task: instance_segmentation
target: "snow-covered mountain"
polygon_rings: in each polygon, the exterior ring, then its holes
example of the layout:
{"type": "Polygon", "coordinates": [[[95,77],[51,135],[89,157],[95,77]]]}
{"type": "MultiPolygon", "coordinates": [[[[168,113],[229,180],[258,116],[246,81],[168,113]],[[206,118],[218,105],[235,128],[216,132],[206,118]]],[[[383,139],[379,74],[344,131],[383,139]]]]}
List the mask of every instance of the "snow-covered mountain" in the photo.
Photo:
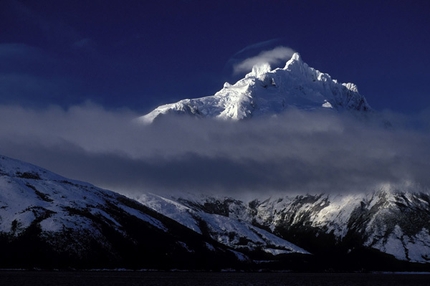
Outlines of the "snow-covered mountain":
{"type": "Polygon", "coordinates": [[[256,66],[245,77],[232,85],[225,83],[223,88],[213,95],[194,99],[185,99],[175,103],[160,106],[151,112],[138,119],[145,123],[150,123],[160,116],[170,114],[185,114],[197,117],[207,117],[223,119],[239,120],[253,117],[277,115],[290,107],[306,110],[322,109],[368,111],[371,109],[366,100],[358,91],[356,86],[352,83],[341,83],[334,79],[327,73],[323,73],[309,66],[303,62],[299,54],[295,53],[283,68],[277,68],[272,71],[268,64],[256,66]]]}
{"type": "Polygon", "coordinates": [[[355,253],[380,253],[390,255],[399,260],[426,264],[430,263],[430,194],[419,192],[401,192],[386,187],[372,193],[333,195],[305,195],[271,198],[262,201],[256,200],[247,203],[229,198],[221,198],[205,197],[197,198],[188,197],[177,199],[184,205],[197,210],[221,214],[232,219],[243,220],[265,229],[282,238],[290,241],[308,250],[316,255],[332,255],[336,254],[344,258],[355,253]]]}
{"type": "Polygon", "coordinates": [[[429,270],[430,262],[430,194],[419,192],[401,192],[387,188],[371,193],[362,194],[285,196],[245,202],[237,199],[202,195],[183,195],[172,197],[149,194],[142,194],[135,200],[116,193],[98,188],[90,184],[68,179],[27,163],[0,156],[0,267],[39,267],[58,268],[67,267],[88,268],[103,267],[217,269],[229,267],[249,268],[269,267],[319,271],[330,269],[356,270],[365,269],[401,270],[410,269],[429,270]]]}
{"type": "Polygon", "coordinates": [[[68,179],[36,166],[6,157],[0,155],[0,267],[74,267],[83,268],[106,267],[214,269],[218,268],[252,264],[255,258],[273,259],[276,255],[284,253],[308,253],[300,248],[268,232],[246,223],[218,216],[188,211],[164,199],[158,199],[164,204],[157,206],[148,195],[145,202],[150,208],[136,201],[119,194],[98,188],[90,184],[68,179]]]}
{"type": "Polygon", "coordinates": [[[231,218],[222,214],[205,212],[204,210],[189,207],[176,201],[158,195],[150,194],[143,194],[138,201],[156,211],[176,221],[190,229],[200,234],[204,234],[208,235],[213,239],[236,250],[246,252],[261,251],[275,255],[282,254],[289,254],[293,253],[310,254],[309,252],[291,243],[280,238],[273,234],[237,217],[231,218]]]}

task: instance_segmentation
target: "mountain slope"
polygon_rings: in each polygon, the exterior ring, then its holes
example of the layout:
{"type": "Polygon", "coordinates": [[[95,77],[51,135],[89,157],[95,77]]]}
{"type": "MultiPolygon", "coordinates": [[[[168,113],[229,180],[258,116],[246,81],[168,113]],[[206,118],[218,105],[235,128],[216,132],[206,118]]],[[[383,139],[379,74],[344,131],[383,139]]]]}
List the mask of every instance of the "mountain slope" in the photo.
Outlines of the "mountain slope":
{"type": "Polygon", "coordinates": [[[237,255],[221,244],[200,235],[130,199],[116,193],[100,189],[89,184],[67,179],[38,167],[2,156],[0,160],[0,250],[1,254],[0,267],[53,267],[58,268],[69,267],[84,268],[107,267],[169,268],[173,267],[192,268],[208,268],[233,265],[237,259],[237,255]]]}
{"type": "Polygon", "coordinates": [[[388,188],[365,194],[287,196],[246,202],[236,199],[189,195],[169,198],[145,193],[136,201],[116,193],[100,189],[92,185],[67,179],[43,169],[26,163],[0,156],[0,267],[84,268],[115,267],[168,269],[174,268],[193,269],[218,269],[228,267],[252,269],[264,266],[279,269],[293,269],[309,271],[320,271],[329,269],[350,270],[370,269],[377,270],[401,270],[410,269],[427,270],[430,263],[430,195],[422,192],[401,192],[388,188]]]}
{"type": "MultiPolygon", "coordinates": [[[[159,209],[146,207],[138,202],[116,193],[98,188],[86,183],[70,180],[33,165],[5,157],[0,155],[0,254],[0,267],[84,268],[115,267],[167,269],[175,268],[190,269],[215,269],[233,267],[248,268],[254,264],[253,259],[272,259],[280,253],[308,253],[272,234],[245,223],[230,220],[230,232],[220,229],[226,220],[215,215],[191,213],[193,222],[199,224],[194,229],[166,211],[172,208],[165,204],[159,209]],[[237,243],[231,242],[232,232],[235,239],[250,241],[250,247],[236,247],[237,243]]],[[[180,207],[175,212],[180,215],[180,207]]]]}
{"type": "Polygon", "coordinates": [[[201,234],[206,234],[216,241],[240,251],[244,251],[246,253],[260,251],[274,255],[295,253],[306,254],[310,254],[307,251],[293,244],[278,237],[271,233],[239,219],[229,217],[215,213],[210,213],[200,210],[191,208],[180,203],[167,198],[152,194],[144,194],[139,197],[138,201],[156,211],[176,221],[194,231],[201,234]]]}
{"type": "Polygon", "coordinates": [[[278,197],[261,201],[255,200],[247,203],[229,198],[220,198],[204,197],[200,199],[183,198],[178,200],[183,204],[192,208],[221,214],[233,219],[245,220],[255,225],[270,231],[274,234],[308,250],[316,255],[324,257],[331,256],[344,260],[355,255],[367,253],[368,259],[374,255],[389,255],[398,260],[424,264],[430,264],[430,195],[422,192],[402,192],[386,188],[372,193],[360,194],[330,195],[307,195],[278,197]]]}
{"type": "Polygon", "coordinates": [[[303,62],[299,54],[295,53],[283,68],[271,70],[269,65],[255,66],[252,71],[239,81],[232,85],[225,83],[223,88],[212,96],[193,99],[185,99],[175,103],[160,106],[148,114],[138,119],[145,123],[150,123],[161,116],[166,115],[185,114],[196,117],[206,117],[236,120],[260,116],[270,116],[278,114],[292,107],[305,110],[324,109],[366,111],[371,110],[365,98],[359,94],[356,86],[351,83],[340,83],[332,78],[329,74],[313,69],[303,62]]]}

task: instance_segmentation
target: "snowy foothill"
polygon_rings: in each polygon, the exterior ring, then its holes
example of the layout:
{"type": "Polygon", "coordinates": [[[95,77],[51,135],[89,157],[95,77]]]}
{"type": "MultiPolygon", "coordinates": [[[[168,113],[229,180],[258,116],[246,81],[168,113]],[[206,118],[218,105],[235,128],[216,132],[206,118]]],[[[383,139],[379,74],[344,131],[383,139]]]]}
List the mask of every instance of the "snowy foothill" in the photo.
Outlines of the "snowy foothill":
{"type": "Polygon", "coordinates": [[[264,230],[254,226],[248,222],[220,215],[197,210],[186,206],[173,198],[167,198],[159,195],[151,194],[142,194],[137,200],[141,203],[170,218],[198,233],[208,232],[214,240],[237,249],[243,249],[252,250],[261,249],[274,255],[282,253],[298,253],[309,254],[307,251],[264,230]]]}

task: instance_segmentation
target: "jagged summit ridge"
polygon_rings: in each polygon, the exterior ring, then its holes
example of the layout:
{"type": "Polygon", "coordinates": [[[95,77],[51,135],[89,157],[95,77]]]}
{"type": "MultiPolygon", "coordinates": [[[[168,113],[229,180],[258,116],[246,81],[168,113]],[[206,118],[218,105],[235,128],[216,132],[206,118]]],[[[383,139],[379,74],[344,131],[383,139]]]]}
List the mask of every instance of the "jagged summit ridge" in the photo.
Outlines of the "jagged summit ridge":
{"type": "Polygon", "coordinates": [[[230,120],[240,120],[253,117],[277,115],[281,113],[290,107],[306,110],[324,109],[362,111],[372,110],[364,96],[360,95],[356,85],[352,83],[340,83],[329,75],[310,67],[304,62],[299,54],[295,53],[286,63],[284,68],[277,68],[272,70],[269,64],[254,66],[251,72],[234,84],[225,83],[222,89],[213,95],[199,98],[181,100],[177,102],[160,106],[138,119],[145,123],[150,123],[160,116],[171,114],[185,114],[197,117],[206,117],[230,120]]]}

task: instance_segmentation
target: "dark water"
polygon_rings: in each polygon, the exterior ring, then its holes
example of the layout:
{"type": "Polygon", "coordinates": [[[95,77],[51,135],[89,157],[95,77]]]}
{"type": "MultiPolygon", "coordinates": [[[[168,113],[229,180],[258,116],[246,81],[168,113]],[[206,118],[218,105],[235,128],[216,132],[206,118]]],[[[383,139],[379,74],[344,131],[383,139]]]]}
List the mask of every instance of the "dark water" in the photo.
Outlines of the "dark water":
{"type": "Polygon", "coordinates": [[[126,286],[149,285],[218,285],[222,286],[235,285],[299,285],[303,286],[310,285],[328,286],[349,285],[378,285],[382,286],[387,285],[391,286],[400,285],[430,285],[430,275],[418,274],[325,274],[259,273],[220,273],[166,272],[49,272],[5,271],[0,271],[0,285],[15,286],[41,285],[64,286],[82,286],[86,285],[91,286],[128,285],[126,286]]]}

